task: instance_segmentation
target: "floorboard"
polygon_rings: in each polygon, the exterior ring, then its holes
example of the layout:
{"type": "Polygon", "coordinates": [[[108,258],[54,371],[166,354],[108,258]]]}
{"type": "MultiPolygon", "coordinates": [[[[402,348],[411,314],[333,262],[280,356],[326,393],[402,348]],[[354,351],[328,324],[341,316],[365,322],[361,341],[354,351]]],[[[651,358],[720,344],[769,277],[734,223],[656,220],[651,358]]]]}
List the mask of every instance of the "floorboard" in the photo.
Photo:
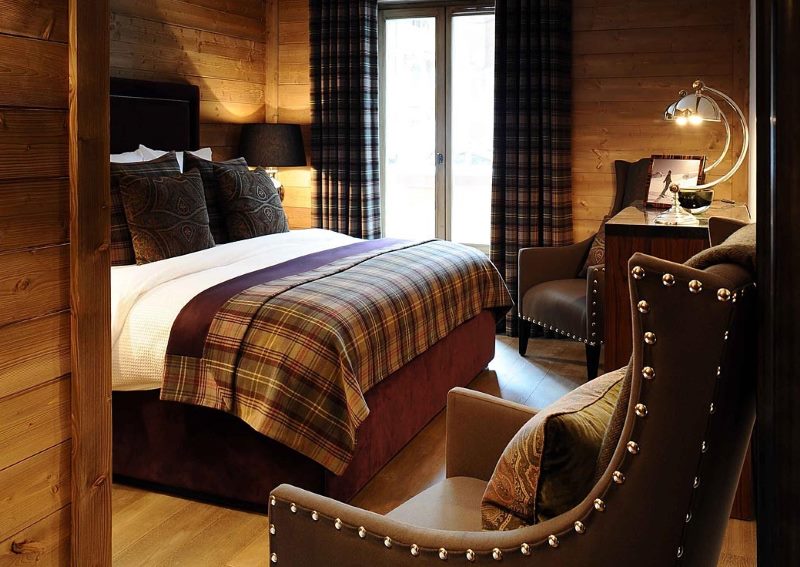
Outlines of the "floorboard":
{"type": "MultiPolygon", "coordinates": [[[[113,492],[113,562],[116,567],[150,566],[267,567],[269,557],[266,516],[223,508],[115,484],[113,492]]],[[[584,349],[582,344],[558,340],[532,339],[529,344],[528,357],[518,357],[515,340],[499,337],[497,343],[497,353],[489,368],[473,381],[471,388],[535,407],[544,407],[585,381],[584,349]]],[[[378,513],[385,513],[444,477],[445,423],[444,411],[410,442],[354,499],[353,504],[378,513]]],[[[730,520],[718,567],[755,567],[755,523],[730,520]]]]}

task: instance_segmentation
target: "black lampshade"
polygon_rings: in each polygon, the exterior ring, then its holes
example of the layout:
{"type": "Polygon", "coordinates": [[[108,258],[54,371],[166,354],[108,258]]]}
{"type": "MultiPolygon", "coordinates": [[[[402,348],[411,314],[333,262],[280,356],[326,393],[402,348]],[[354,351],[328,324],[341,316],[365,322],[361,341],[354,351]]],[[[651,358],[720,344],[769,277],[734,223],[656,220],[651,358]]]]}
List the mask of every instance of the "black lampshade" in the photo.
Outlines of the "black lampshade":
{"type": "Polygon", "coordinates": [[[275,167],[297,167],[306,165],[306,156],[300,126],[291,124],[260,123],[243,125],[240,144],[240,153],[250,166],[275,167]]]}

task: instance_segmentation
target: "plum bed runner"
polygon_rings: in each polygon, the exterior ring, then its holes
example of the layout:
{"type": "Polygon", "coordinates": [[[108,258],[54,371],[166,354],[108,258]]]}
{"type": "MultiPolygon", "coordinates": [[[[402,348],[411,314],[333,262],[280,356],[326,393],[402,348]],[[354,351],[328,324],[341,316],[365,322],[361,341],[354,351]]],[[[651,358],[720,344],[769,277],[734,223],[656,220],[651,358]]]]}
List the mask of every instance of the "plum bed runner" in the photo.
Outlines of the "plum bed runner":
{"type": "Polygon", "coordinates": [[[363,394],[484,309],[494,309],[499,318],[513,304],[499,273],[483,254],[472,248],[442,241],[414,242],[391,240],[363,242],[303,257],[230,280],[202,292],[183,309],[173,325],[167,353],[161,399],[209,407],[232,413],[261,433],[313,459],[335,474],[343,473],[356,449],[356,430],[369,413],[363,394]]]}

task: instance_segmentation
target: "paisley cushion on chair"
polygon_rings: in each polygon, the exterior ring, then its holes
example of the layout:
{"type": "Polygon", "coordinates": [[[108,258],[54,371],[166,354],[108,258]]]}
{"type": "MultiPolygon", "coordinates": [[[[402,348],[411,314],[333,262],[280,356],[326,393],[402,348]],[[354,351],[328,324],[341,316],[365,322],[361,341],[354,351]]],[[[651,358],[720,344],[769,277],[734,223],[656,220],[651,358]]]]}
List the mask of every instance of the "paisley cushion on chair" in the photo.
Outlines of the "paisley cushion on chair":
{"type": "Polygon", "coordinates": [[[604,437],[619,397],[626,369],[624,368],[589,382],[566,395],[530,419],[510,441],[497,464],[483,497],[481,509],[483,528],[489,530],[510,530],[549,519],[567,511],[582,501],[594,485],[597,460],[604,437]]]}

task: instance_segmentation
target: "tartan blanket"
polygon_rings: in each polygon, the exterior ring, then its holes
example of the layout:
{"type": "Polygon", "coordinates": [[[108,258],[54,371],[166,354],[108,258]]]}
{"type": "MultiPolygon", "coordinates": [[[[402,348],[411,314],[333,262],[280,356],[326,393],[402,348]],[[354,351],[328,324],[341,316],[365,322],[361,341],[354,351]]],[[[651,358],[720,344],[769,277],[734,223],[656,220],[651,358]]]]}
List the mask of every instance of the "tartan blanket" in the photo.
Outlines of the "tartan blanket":
{"type": "Polygon", "coordinates": [[[370,413],[363,395],[371,388],[428,349],[460,325],[487,309],[494,309],[499,321],[513,303],[500,274],[484,254],[472,248],[444,241],[415,242],[380,240],[367,241],[295,260],[220,284],[194,297],[174,322],[167,351],[161,399],[205,406],[234,414],[259,432],[311,458],[335,474],[342,474],[355,453],[357,428],[370,413]]]}

